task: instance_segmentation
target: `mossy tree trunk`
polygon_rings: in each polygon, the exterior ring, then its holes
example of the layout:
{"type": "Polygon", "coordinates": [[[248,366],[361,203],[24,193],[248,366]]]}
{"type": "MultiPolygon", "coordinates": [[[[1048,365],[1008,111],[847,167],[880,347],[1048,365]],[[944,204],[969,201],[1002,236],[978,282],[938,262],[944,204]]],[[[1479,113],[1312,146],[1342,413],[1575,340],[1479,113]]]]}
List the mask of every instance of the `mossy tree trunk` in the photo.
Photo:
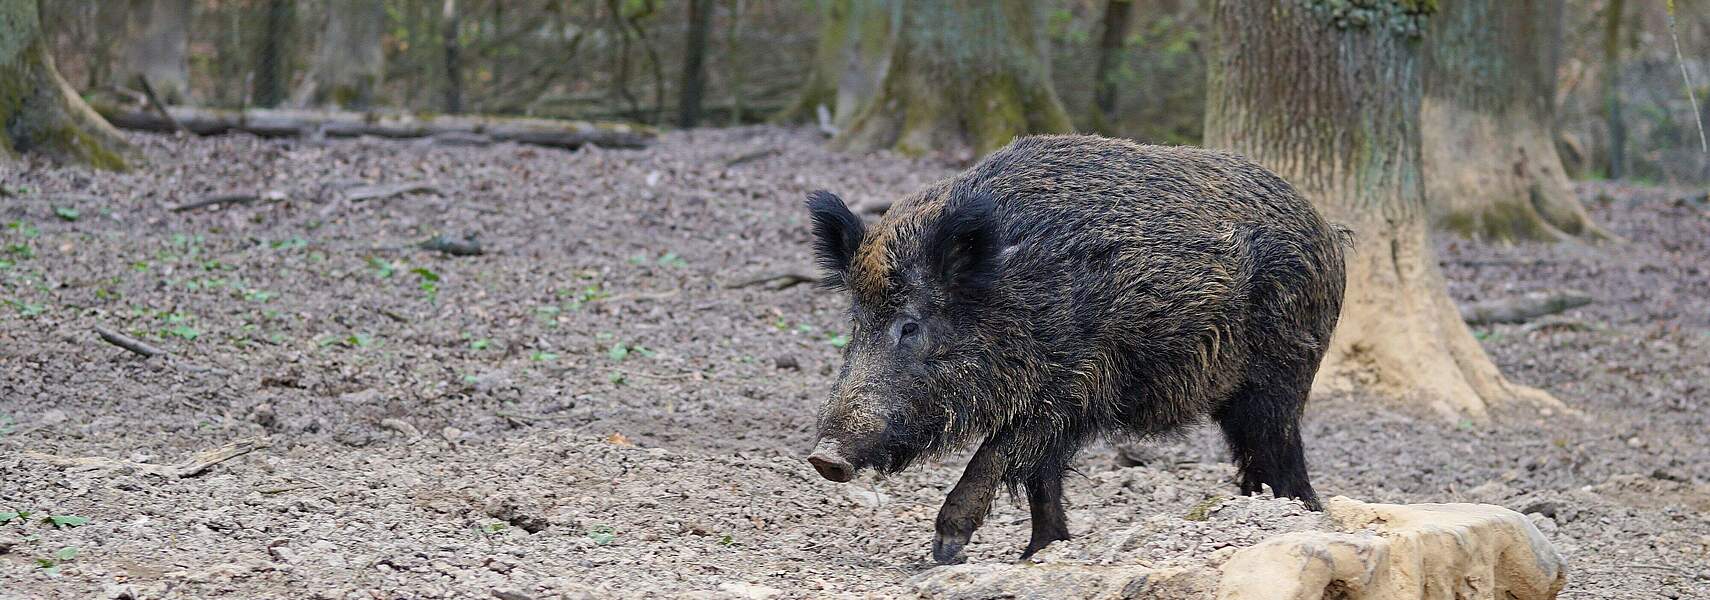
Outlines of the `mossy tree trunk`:
{"type": "Polygon", "coordinates": [[[1433,18],[1425,53],[1424,97],[1421,110],[1426,199],[1437,226],[1464,236],[1502,241],[1584,239],[1607,239],[1611,236],[1593,223],[1575,197],[1554,143],[1556,55],[1562,16],[1560,0],[1438,0],[1440,9],[1433,18]]]}
{"type": "Polygon", "coordinates": [[[171,104],[187,103],[189,99],[188,34],[192,10],[192,0],[131,0],[128,13],[138,27],[126,36],[124,55],[120,61],[118,81],[126,85],[133,85],[137,77],[145,77],[162,101],[171,104]]]}
{"type": "Polygon", "coordinates": [[[1355,250],[1348,257],[1348,284],[1342,317],[1317,382],[1320,389],[1341,390],[1357,388],[1383,395],[1420,401],[1453,417],[1483,417],[1489,407],[1521,399],[1555,403],[1543,392],[1510,383],[1500,374],[1461,319],[1447,292],[1427,232],[1428,219],[1421,168],[1421,35],[1434,2],[1383,0],[1360,7],[1320,1],[1258,2],[1223,0],[1214,8],[1205,143],[1247,155],[1289,180],[1332,221],[1355,229],[1355,250]]]}
{"type": "MultiPolygon", "coordinates": [[[[842,91],[852,78],[848,72],[839,84],[838,112],[852,115],[833,141],[835,146],[856,150],[892,149],[910,156],[936,152],[985,154],[1004,146],[1019,134],[1070,131],[1071,123],[1050,82],[1042,4],[1024,0],[893,0],[886,2],[862,2],[870,9],[888,9],[895,27],[854,29],[860,38],[884,33],[888,57],[868,81],[878,81],[873,94],[863,100],[844,102],[842,91]]],[[[852,42],[858,47],[872,47],[878,39],[862,39],[852,42]]]]}
{"type": "Polygon", "coordinates": [[[876,94],[886,72],[894,46],[893,33],[900,24],[903,3],[842,0],[819,0],[821,18],[817,43],[810,74],[796,100],[771,120],[789,123],[816,120],[819,107],[824,106],[831,113],[831,125],[839,129],[848,125],[861,107],[876,94]]]}
{"type": "Polygon", "coordinates": [[[276,106],[286,99],[287,87],[290,76],[290,65],[289,42],[295,15],[294,4],[287,0],[267,0],[261,25],[260,39],[254,50],[254,67],[251,91],[251,100],[256,106],[269,107],[276,106]]]}
{"type": "Polygon", "coordinates": [[[127,146],[120,135],[82,100],[59,74],[47,50],[46,38],[42,34],[37,0],[0,0],[0,128],[0,158],[28,152],[74,162],[82,162],[103,168],[122,169],[127,165],[121,151],[127,146]]]}
{"type": "Polygon", "coordinates": [[[385,6],[382,0],[338,0],[326,4],[326,23],[306,75],[293,93],[292,104],[299,106],[326,106],[355,109],[366,109],[373,104],[375,88],[384,76],[385,63],[382,42],[386,24],[385,6]]]}
{"type": "Polygon", "coordinates": [[[1092,114],[1092,128],[1102,134],[1114,134],[1118,98],[1117,73],[1120,69],[1131,19],[1133,0],[1107,0],[1102,18],[1101,34],[1097,59],[1094,74],[1094,98],[1092,114]]]}

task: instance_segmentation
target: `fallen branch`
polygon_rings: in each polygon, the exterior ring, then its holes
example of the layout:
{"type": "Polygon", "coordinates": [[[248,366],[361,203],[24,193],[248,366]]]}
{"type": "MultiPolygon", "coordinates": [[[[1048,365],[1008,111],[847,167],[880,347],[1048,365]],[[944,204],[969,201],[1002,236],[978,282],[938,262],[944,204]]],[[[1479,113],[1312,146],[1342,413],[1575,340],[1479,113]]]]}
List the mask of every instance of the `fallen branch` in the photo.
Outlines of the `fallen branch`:
{"type": "Polygon", "coordinates": [[[774,148],[747,153],[728,160],[725,164],[725,168],[729,168],[775,156],[781,154],[781,150],[774,148]]]}
{"type": "Polygon", "coordinates": [[[1510,298],[1472,303],[1461,307],[1460,311],[1463,319],[1469,325],[1483,325],[1499,323],[1522,323],[1544,316],[1558,313],[1593,303],[1592,298],[1584,293],[1568,290],[1549,292],[1538,292],[1510,298]]]}
{"type": "Polygon", "coordinates": [[[440,252],[452,256],[476,256],[484,254],[484,250],[474,235],[470,234],[460,240],[437,235],[419,245],[421,249],[440,252]]]}
{"type": "Polygon", "coordinates": [[[232,193],[211,196],[195,201],[168,207],[170,212],[183,212],[213,206],[221,206],[229,204],[246,204],[254,202],[260,199],[260,195],[249,193],[232,193]]]}
{"type": "Polygon", "coordinates": [[[75,471],[122,470],[171,478],[188,478],[199,474],[211,467],[256,450],[267,447],[266,443],[256,438],[246,438],[212,449],[197,453],[174,465],[158,465],[101,457],[65,457],[33,451],[24,451],[24,457],[75,471]]]}
{"type": "Polygon", "coordinates": [[[357,185],[346,189],[333,201],[328,203],[320,212],[321,218],[327,218],[340,209],[343,205],[364,201],[384,199],[395,196],[413,193],[439,193],[438,187],[429,182],[418,181],[395,184],[371,184],[357,185]]]}
{"type": "Polygon", "coordinates": [[[642,148],[651,144],[658,134],[651,128],[621,123],[599,123],[550,119],[469,115],[421,115],[405,113],[376,113],[256,108],[233,110],[180,106],[166,107],[164,115],[106,102],[93,102],[93,106],[115,126],[128,129],[163,132],[175,131],[180,127],[199,135],[214,135],[236,131],[267,137],[303,137],[316,134],[332,137],[368,136],[399,139],[427,138],[445,134],[476,134],[498,142],[508,142],[572,149],[587,145],[615,148],[642,148]]]}
{"type": "Polygon", "coordinates": [[[803,270],[790,270],[782,272],[769,274],[754,278],[728,284],[723,287],[730,289],[739,289],[771,283],[767,288],[774,291],[787,289],[803,283],[816,283],[821,280],[819,276],[809,271],[803,270]]]}
{"type": "Polygon", "coordinates": [[[394,196],[415,193],[439,193],[438,188],[429,182],[418,181],[393,184],[361,185],[345,190],[341,197],[347,202],[356,202],[388,198],[394,196]]]}
{"type": "Polygon", "coordinates": [[[138,75],[138,79],[148,105],[176,132],[190,136],[191,132],[172,116],[151,85],[146,76],[138,75]]]}
{"type": "Polygon", "coordinates": [[[165,351],[137,339],[101,326],[95,326],[94,330],[102,340],[119,347],[147,358],[166,355],[165,351]]]}

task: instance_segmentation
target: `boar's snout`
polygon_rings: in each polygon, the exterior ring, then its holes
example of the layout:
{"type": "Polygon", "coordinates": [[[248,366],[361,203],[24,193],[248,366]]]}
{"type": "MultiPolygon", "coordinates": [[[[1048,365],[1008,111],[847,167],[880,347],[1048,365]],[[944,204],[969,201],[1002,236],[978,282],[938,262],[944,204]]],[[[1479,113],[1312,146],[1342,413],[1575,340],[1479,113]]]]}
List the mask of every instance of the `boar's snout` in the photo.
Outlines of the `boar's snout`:
{"type": "Polygon", "coordinates": [[[836,482],[847,482],[852,480],[855,476],[857,469],[850,460],[846,459],[840,451],[840,446],[835,439],[822,439],[807,459],[820,475],[829,480],[836,482]]]}

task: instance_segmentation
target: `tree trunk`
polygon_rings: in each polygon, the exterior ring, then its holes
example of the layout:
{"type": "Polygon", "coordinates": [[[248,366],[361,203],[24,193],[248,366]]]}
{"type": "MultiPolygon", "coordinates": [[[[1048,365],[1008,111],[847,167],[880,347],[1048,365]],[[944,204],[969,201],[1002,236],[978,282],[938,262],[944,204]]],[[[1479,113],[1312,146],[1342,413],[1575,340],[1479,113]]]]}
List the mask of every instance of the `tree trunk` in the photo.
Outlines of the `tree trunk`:
{"type": "Polygon", "coordinates": [[[705,81],[705,58],[711,24],[712,0],[689,0],[688,30],[684,53],[684,64],[679,95],[678,123],[680,127],[687,128],[693,127],[699,122],[705,81]]]}
{"type": "Polygon", "coordinates": [[[934,152],[985,155],[1028,133],[1066,132],[1073,128],[1050,80],[1042,5],[1026,0],[910,0],[905,4],[895,0],[886,4],[900,11],[900,26],[893,29],[888,62],[875,95],[855,109],[853,118],[834,140],[836,147],[864,151],[888,148],[909,156],[934,152]]]}
{"type": "Polygon", "coordinates": [[[1102,20],[1102,31],[1094,74],[1094,91],[1093,130],[1109,135],[1114,132],[1114,122],[1118,96],[1115,73],[1122,60],[1125,40],[1132,20],[1130,15],[1134,0],[1107,0],[1102,20]]]}
{"type": "Polygon", "coordinates": [[[1622,114],[1621,85],[1621,56],[1620,39],[1624,0],[1610,0],[1605,8],[1605,24],[1603,44],[1603,90],[1608,137],[1607,176],[1611,179],[1622,179],[1626,174],[1626,130],[1622,114]]]}
{"type": "Polygon", "coordinates": [[[383,76],[384,60],[382,41],[386,24],[385,6],[382,0],[337,0],[327,4],[327,21],[308,73],[294,92],[292,103],[297,106],[313,106],[364,109],[373,104],[375,88],[383,76]]]}
{"type": "Polygon", "coordinates": [[[460,17],[456,0],[444,0],[442,11],[441,36],[445,85],[444,90],[443,111],[452,114],[463,112],[462,67],[460,53],[460,17]]]}
{"type": "Polygon", "coordinates": [[[126,47],[118,69],[117,81],[125,85],[134,85],[137,77],[145,77],[163,101],[172,104],[187,103],[189,99],[188,34],[192,8],[192,0],[131,0],[128,14],[137,21],[138,28],[126,36],[126,47]]]}
{"type": "Polygon", "coordinates": [[[742,0],[731,0],[731,9],[729,22],[727,26],[727,45],[726,52],[731,99],[730,126],[737,126],[743,124],[745,109],[744,103],[745,79],[744,74],[746,70],[745,55],[741,38],[742,34],[741,27],[742,19],[746,17],[742,0]]]}
{"type": "Polygon", "coordinates": [[[289,77],[289,53],[287,47],[294,16],[293,4],[288,0],[268,0],[266,7],[261,40],[256,49],[254,77],[252,88],[252,103],[257,106],[268,107],[274,106],[284,101],[289,77]]]}
{"type": "Polygon", "coordinates": [[[1427,216],[1421,173],[1420,109],[1422,81],[1419,32],[1425,31],[1431,2],[1385,0],[1358,7],[1331,7],[1319,2],[1257,2],[1223,0],[1214,8],[1205,143],[1246,154],[1290,181],[1332,221],[1355,229],[1356,250],[1349,255],[1348,284],[1343,313],[1316,385],[1322,390],[1346,390],[1356,387],[1387,396],[1420,400],[1446,415],[1483,418],[1488,408],[1521,398],[1554,404],[1544,392],[1506,382],[1472,335],[1447,294],[1427,232],[1427,216]]]}
{"type": "Polygon", "coordinates": [[[850,0],[819,0],[820,18],[817,42],[807,78],[795,100],[786,108],[771,118],[773,122],[792,123],[812,119],[818,107],[835,108],[835,100],[838,89],[837,78],[841,75],[845,47],[848,37],[848,18],[851,8],[850,0]]]}
{"type": "Polygon", "coordinates": [[[1509,242],[1525,240],[1558,241],[1572,237],[1607,239],[1611,236],[1595,225],[1578,202],[1555,147],[1555,49],[1563,10],[1560,0],[1440,0],[1426,43],[1424,97],[1421,110],[1426,198],[1437,226],[1464,236],[1509,242]]]}
{"type": "Polygon", "coordinates": [[[121,152],[127,146],[120,135],[85,103],[59,74],[47,50],[47,39],[42,33],[37,0],[0,0],[0,128],[0,158],[27,152],[69,161],[86,163],[100,168],[125,169],[127,164],[121,152]]]}

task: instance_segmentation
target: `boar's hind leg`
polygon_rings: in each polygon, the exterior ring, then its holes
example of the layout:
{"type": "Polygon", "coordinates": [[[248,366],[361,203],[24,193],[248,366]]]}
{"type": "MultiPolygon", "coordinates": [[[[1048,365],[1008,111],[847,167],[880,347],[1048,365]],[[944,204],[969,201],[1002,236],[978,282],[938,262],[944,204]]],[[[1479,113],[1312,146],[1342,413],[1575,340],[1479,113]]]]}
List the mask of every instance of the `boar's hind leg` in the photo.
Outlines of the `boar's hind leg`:
{"type": "Polygon", "coordinates": [[[1045,469],[1028,478],[1026,485],[1031,515],[1031,539],[1021,557],[1024,561],[1054,541],[1070,539],[1063,506],[1062,469],[1045,469]]]}
{"type": "Polygon", "coordinates": [[[988,440],[977,450],[957,484],[949,493],[936,519],[936,533],[933,545],[933,559],[940,564],[950,564],[964,560],[962,551],[971,538],[972,533],[982,524],[989,511],[999,483],[1005,471],[1003,459],[994,441],[988,440]]]}
{"type": "Polygon", "coordinates": [[[1269,484],[1275,496],[1300,499],[1310,510],[1322,510],[1308,478],[1299,429],[1299,421],[1309,387],[1304,385],[1297,386],[1275,381],[1260,383],[1249,381],[1238,390],[1223,408],[1214,414],[1225,435],[1239,473],[1240,490],[1245,496],[1261,492],[1261,484],[1269,484]]]}

